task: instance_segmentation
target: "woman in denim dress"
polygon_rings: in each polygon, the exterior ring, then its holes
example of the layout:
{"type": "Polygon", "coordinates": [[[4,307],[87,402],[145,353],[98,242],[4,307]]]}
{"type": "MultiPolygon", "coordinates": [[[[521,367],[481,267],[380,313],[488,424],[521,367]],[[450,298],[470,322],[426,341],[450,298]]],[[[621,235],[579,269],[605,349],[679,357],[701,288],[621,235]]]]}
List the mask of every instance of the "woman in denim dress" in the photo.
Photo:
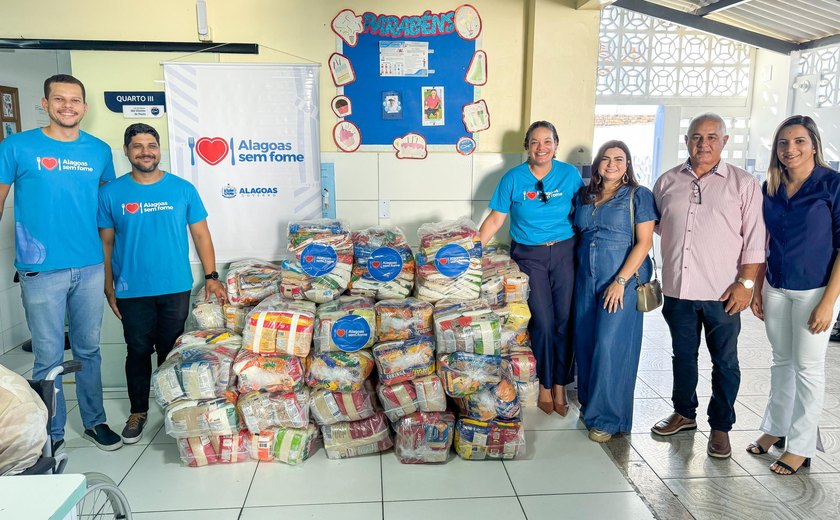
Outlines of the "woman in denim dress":
{"type": "Polygon", "coordinates": [[[577,251],[578,266],[575,281],[575,324],[574,349],[578,370],[578,394],[583,422],[589,430],[590,440],[606,443],[614,434],[631,430],[634,390],[642,340],[643,314],[636,309],[638,283],[650,281],[653,263],[648,257],[655,223],[658,217],[652,192],[635,181],[629,148],[622,141],[609,141],[601,147],[592,164],[592,178],[589,185],[580,189],[575,199],[574,224],[580,238],[577,251]],[[634,202],[636,241],[633,245],[630,211],[631,195],[634,202]]]}

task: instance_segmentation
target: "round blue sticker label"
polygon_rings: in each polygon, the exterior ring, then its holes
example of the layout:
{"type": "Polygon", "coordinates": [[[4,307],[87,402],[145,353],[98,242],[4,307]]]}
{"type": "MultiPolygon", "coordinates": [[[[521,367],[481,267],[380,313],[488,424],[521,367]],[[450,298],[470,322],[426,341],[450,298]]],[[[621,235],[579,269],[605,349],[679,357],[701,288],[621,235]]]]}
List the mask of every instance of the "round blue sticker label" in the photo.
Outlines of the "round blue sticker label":
{"type": "Polygon", "coordinates": [[[331,331],[331,338],[334,344],[341,350],[345,352],[354,352],[359,350],[365,346],[370,339],[371,333],[370,327],[366,320],[361,316],[355,315],[349,315],[340,318],[334,322],[331,331]]]}
{"type": "Polygon", "coordinates": [[[323,276],[330,273],[335,267],[337,263],[337,255],[333,247],[321,244],[311,244],[305,247],[300,257],[300,262],[302,270],[309,276],[323,276]]]}
{"type": "Polygon", "coordinates": [[[476,148],[476,142],[472,138],[468,137],[461,137],[456,144],[456,149],[460,154],[465,155],[469,155],[473,153],[476,148]]]}
{"type": "Polygon", "coordinates": [[[445,276],[450,278],[454,278],[459,276],[466,272],[470,265],[470,259],[469,254],[466,249],[459,245],[455,244],[447,244],[438,251],[435,256],[435,264],[439,272],[445,276]]]}
{"type": "Polygon", "coordinates": [[[403,266],[403,261],[401,256],[395,249],[387,247],[382,247],[373,251],[367,263],[368,270],[370,277],[379,282],[388,282],[396,278],[402,270],[403,266]]]}

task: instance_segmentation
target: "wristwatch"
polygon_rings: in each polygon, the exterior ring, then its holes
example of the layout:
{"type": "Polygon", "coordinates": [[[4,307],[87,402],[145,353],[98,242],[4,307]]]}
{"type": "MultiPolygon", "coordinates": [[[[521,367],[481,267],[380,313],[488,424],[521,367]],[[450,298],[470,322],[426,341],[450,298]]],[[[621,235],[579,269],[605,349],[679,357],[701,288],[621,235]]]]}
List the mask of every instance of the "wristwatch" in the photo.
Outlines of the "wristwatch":
{"type": "Polygon", "coordinates": [[[754,285],[754,281],[752,280],[741,277],[738,277],[737,281],[743,285],[746,289],[753,289],[754,285]]]}
{"type": "Polygon", "coordinates": [[[217,280],[219,279],[219,275],[217,271],[214,271],[209,274],[206,274],[205,276],[205,280],[217,280]]]}
{"type": "Polygon", "coordinates": [[[623,286],[625,286],[627,282],[627,281],[624,277],[618,276],[616,276],[615,281],[618,285],[623,286]]]}

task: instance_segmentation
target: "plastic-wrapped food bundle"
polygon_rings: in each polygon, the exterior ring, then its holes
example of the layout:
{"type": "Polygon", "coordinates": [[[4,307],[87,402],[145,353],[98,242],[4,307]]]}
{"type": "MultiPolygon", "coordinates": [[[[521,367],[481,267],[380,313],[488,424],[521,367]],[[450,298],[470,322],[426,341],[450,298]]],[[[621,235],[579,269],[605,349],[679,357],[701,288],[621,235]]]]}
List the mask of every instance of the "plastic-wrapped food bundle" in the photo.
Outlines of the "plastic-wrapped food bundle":
{"type": "Polygon", "coordinates": [[[327,425],[342,422],[356,421],[372,416],[374,411],[369,393],[365,389],[349,392],[333,392],[322,389],[312,391],[310,399],[310,413],[318,425],[327,425]]]}
{"type": "Polygon", "coordinates": [[[441,412],[446,410],[446,396],[444,391],[442,382],[436,373],[432,375],[416,379],[412,381],[417,397],[418,408],[422,411],[429,412],[441,412]]]}
{"type": "Polygon", "coordinates": [[[362,389],[365,380],[370,374],[374,365],[373,358],[369,351],[362,350],[355,352],[327,352],[311,356],[306,376],[306,383],[311,388],[319,388],[334,391],[349,392],[362,389]]]}
{"type": "Polygon", "coordinates": [[[530,293],[529,276],[521,272],[516,262],[512,260],[506,251],[497,250],[496,252],[487,254],[486,250],[482,262],[484,281],[482,288],[482,298],[494,305],[501,305],[505,303],[526,302],[530,293]]]}
{"type": "Polygon", "coordinates": [[[286,354],[301,357],[308,355],[312,340],[314,324],[315,307],[313,303],[285,299],[279,295],[275,295],[268,298],[253,308],[246,318],[243,334],[243,350],[265,355],[286,354]]]}
{"type": "Polygon", "coordinates": [[[472,300],[480,297],[482,278],[481,258],[482,254],[481,244],[476,225],[466,217],[455,221],[423,224],[418,230],[420,241],[420,250],[416,258],[417,266],[416,295],[422,300],[434,302],[444,298],[454,298],[462,300],[472,300]]]}
{"type": "Polygon", "coordinates": [[[476,302],[466,302],[462,305],[448,306],[436,311],[434,316],[435,326],[435,336],[438,353],[466,352],[489,355],[501,355],[501,326],[499,316],[476,302]]]}
{"type": "Polygon", "coordinates": [[[418,411],[417,393],[411,382],[403,382],[391,386],[382,384],[378,385],[377,390],[377,395],[386,415],[391,422],[395,422],[400,418],[418,411]]]}
{"type": "Polygon", "coordinates": [[[477,393],[456,400],[462,414],[474,419],[486,421],[498,418],[507,420],[520,418],[520,409],[515,386],[511,381],[505,378],[498,385],[483,388],[477,393]]]}
{"type": "Polygon", "coordinates": [[[530,348],[530,336],[528,330],[528,326],[531,316],[530,310],[527,303],[521,302],[516,302],[507,304],[494,310],[499,315],[502,320],[501,341],[502,339],[502,353],[507,353],[514,350],[518,350],[521,347],[530,348]]]}
{"type": "Polygon", "coordinates": [[[303,383],[303,365],[300,358],[294,356],[284,355],[261,356],[241,349],[234,362],[233,371],[238,377],[238,392],[245,393],[262,389],[277,392],[285,392],[292,391],[303,383]]]}
{"type": "Polygon", "coordinates": [[[293,392],[270,392],[262,390],[241,395],[237,403],[237,407],[243,421],[250,432],[257,433],[274,427],[295,428],[303,428],[309,421],[309,411],[308,394],[304,393],[299,397],[293,392]]]}
{"type": "Polygon", "coordinates": [[[338,423],[333,425],[322,426],[322,432],[324,445],[328,459],[337,459],[346,458],[380,452],[391,448],[393,444],[389,432],[389,428],[385,416],[382,412],[378,412],[372,416],[359,421],[338,423]]]}
{"type": "Polygon", "coordinates": [[[190,347],[207,345],[222,346],[238,350],[241,346],[242,342],[241,336],[230,331],[222,329],[211,329],[209,330],[199,330],[187,332],[178,337],[175,342],[173,349],[170,355],[181,347],[190,347]]]}
{"type": "Polygon", "coordinates": [[[241,428],[239,417],[234,403],[228,398],[220,398],[211,400],[195,401],[180,401],[165,407],[164,416],[165,433],[176,438],[198,437],[204,435],[228,435],[238,432],[241,428]]]}
{"type": "Polygon", "coordinates": [[[203,435],[176,439],[181,461],[184,466],[197,467],[213,464],[225,464],[249,461],[249,454],[250,436],[245,430],[223,435],[203,435]]]}
{"type": "Polygon", "coordinates": [[[530,383],[537,380],[536,363],[535,357],[530,349],[524,347],[519,350],[510,353],[503,356],[502,363],[502,372],[509,375],[510,379],[514,382],[530,383]]]}
{"type": "Polygon", "coordinates": [[[405,298],[410,294],[414,284],[415,263],[413,254],[401,229],[394,227],[372,227],[352,233],[355,261],[349,288],[350,294],[370,297],[374,297],[378,300],[389,298],[405,298]]]}
{"type": "Polygon", "coordinates": [[[191,437],[181,438],[175,439],[177,444],[182,465],[192,467],[200,467],[218,463],[216,452],[212,446],[209,436],[205,435],[191,437]]]}
{"type": "Polygon", "coordinates": [[[228,304],[223,306],[225,317],[225,327],[237,334],[242,334],[245,324],[245,320],[247,316],[253,308],[253,306],[242,307],[238,307],[228,304]]]}
{"type": "Polygon", "coordinates": [[[433,308],[431,304],[414,298],[407,298],[403,300],[384,300],[377,302],[375,306],[376,316],[376,328],[379,342],[408,339],[408,338],[431,334],[433,330],[433,308]]]}
{"type": "Polygon", "coordinates": [[[228,294],[228,299],[231,305],[243,307],[256,305],[267,297],[280,291],[281,273],[277,265],[255,259],[246,259],[233,262],[230,266],[226,279],[228,294]]]}
{"type": "Polygon", "coordinates": [[[401,419],[396,426],[395,451],[401,463],[407,464],[430,463],[439,463],[446,462],[453,439],[455,416],[450,412],[417,412],[401,419]]]}
{"type": "Polygon", "coordinates": [[[464,397],[476,393],[485,386],[497,384],[501,379],[500,367],[502,359],[498,356],[483,355],[459,352],[438,357],[438,373],[443,383],[445,392],[452,397],[464,397]]]}
{"type": "Polygon", "coordinates": [[[184,399],[195,400],[222,397],[233,384],[232,365],[238,350],[230,344],[214,343],[183,343],[170,353],[166,360],[156,369],[152,376],[152,384],[157,402],[162,406],[184,399]]]}
{"type": "Polygon", "coordinates": [[[358,350],[371,347],[376,342],[375,312],[373,302],[367,298],[355,296],[341,296],[337,300],[321,304],[318,308],[315,316],[314,343],[316,353],[341,351],[346,352],[354,352],[358,350]]]}
{"type": "Polygon", "coordinates": [[[539,381],[534,381],[532,382],[515,382],[517,397],[522,407],[535,407],[538,401],[539,387],[539,381]]]}
{"type": "Polygon", "coordinates": [[[353,263],[353,245],[348,227],[344,222],[337,220],[312,220],[291,222],[288,229],[288,250],[295,255],[295,260],[283,260],[282,265],[283,271],[282,294],[289,298],[300,299],[304,298],[319,303],[323,303],[336,299],[348,286],[353,263]]]}
{"type": "Polygon", "coordinates": [[[304,428],[279,428],[266,430],[252,435],[250,445],[250,455],[252,459],[269,462],[276,461],[291,465],[299,464],[309,458],[317,449],[316,441],[318,436],[318,430],[313,424],[308,423],[304,428]]]}
{"type": "Polygon", "coordinates": [[[434,341],[431,336],[422,336],[405,340],[391,341],[377,344],[372,351],[378,371],[380,381],[384,384],[390,385],[433,374],[435,370],[435,350],[434,341]]]}
{"type": "Polygon", "coordinates": [[[205,290],[203,285],[198,291],[196,299],[193,304],[190,317],[190,321],[194,322],[196,328],[200,330],[213,329],[224,329],[226,326],[223,305],[224,302],[219,302],[213,294],[209,300],[204,300],[205,290]]]}
{"type": "Polygon", "coordinates": [[[459,418],[456,424],[454,443],[455,449],[459,456],[468,460],[501,459],[512,459],[525,454],[525,436],[520,421],[479,421],[467,418],[459,418]]]}

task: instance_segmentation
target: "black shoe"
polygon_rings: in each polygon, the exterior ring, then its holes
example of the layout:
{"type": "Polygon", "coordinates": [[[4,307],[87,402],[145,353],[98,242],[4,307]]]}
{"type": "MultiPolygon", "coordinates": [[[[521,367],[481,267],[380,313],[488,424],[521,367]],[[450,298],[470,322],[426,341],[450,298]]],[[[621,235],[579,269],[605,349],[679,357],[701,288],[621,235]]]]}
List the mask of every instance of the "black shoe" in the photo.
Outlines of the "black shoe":
{"type": "Polygon", "coordinates": [[[142,436],[143,429],[147,420],[147,413],[131,413],[127,421],[126,425],[121,434],[124,444],[133,444],[139,441],[142,436]]]}
{"type": "Polygon", "coordinates": [[[52,453],[53,457],[54,457],[64,452],[65,444],[64,439],[59,439],[59,440],[52,443],[52,453]]]}
{"type": "Polygon", "coordinates": [[[88,440],[94,443],[96,446],[105,451],[113,451],[119,449],[123,444],[122,438],[110,429],[107,424],[103,423],[94,427],[93,429],[88,429],[84,430],[83,437],[88,440]]]}

